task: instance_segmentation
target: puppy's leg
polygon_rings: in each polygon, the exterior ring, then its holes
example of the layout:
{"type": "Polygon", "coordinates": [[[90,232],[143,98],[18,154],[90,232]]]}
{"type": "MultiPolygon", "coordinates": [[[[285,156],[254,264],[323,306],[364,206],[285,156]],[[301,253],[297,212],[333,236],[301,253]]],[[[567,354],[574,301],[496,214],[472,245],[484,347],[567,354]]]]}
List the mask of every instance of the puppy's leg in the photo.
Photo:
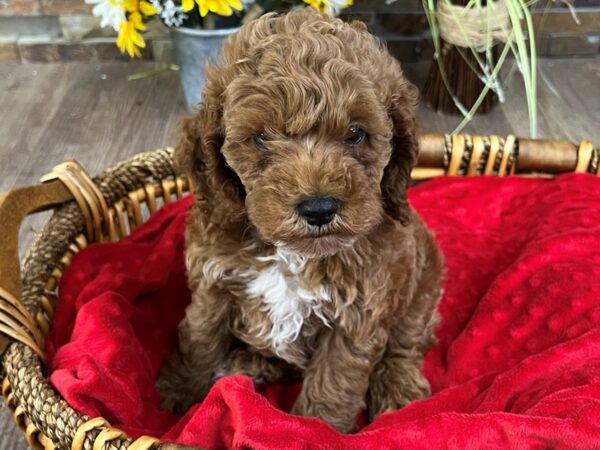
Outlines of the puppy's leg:
{"type": "Polygon", "coordinates": [[[439,297],[439,288],[435,287],[424,292],[420,292],[413,303],[400,322],[396,323],[390,331],[389,338],[383,358],[376,366],[371,376],[369,391],[369,416],[371,420],[383,412],[395,410],[405,406],[412,401],[426,397],[430,394],[429,384],[421,372],[424,354],[432,347],[435,341],[434,330],[438,320],[438,315],[435,306],[439,297]]]}
{"type": "Polygon", "coordinates": [[[288,378],[292,374],[292,370],[286,362],[278,358],[269,358],[247,348],[235,348],[228,356],[226,360],[216,373],[217,377],[239,374],[251,377],[256,384],[262,384],[275,382],[285,376],[288,378]]]}
{"type": "Polygon", "coordinates": [[[200,287],[193,295],[192,303],[188,306],[185,317],[179,326],[179,339],[178,350],[170,356],[161,369],[156,384],[162,400],[162,407],[182,414],[194,403],[204,398],[208,392],[213,380],[214,371],[226,358],[232,339],[228,326],[230,302],[227,293],[215,288],[208,288],[204,289],[200,287]]]}
{"type": "Polygon", "coordinates": [[[305,373],[302,390],[292,410],[292,414],[317,417],[325,421],[342,433],[355,431],[357,414],[365,408],[365,399],[369,384],[369,377],[375,364],[380,358],[385,346],[387,334],[383,329],[377,329],[366,332],[358,332],[352,336],[337,327],[324,332],[317,349],[305,373]]]}

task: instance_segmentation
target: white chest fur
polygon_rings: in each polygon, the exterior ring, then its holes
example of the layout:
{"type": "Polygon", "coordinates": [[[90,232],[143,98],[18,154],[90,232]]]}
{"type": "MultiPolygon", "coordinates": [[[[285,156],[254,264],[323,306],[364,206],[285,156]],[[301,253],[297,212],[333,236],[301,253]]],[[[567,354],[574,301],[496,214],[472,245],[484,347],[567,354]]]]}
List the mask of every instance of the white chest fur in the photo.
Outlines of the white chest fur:
{"type": "Polygon", "coordinates": [[[247,287],[247,294],[254,298],[261,298],[266,312],[272,324],[271,330],[265,330],[265,338],[269,340],[273,349],[281,356],[285,349],[286,345],[296,340],[300,334],[305,320],[312,314],[322,320],[325,325],[329,325],[327,320],[322,313],[323,302],[331,302],[331,295],[324,286],[320,286],[316,289],[308,290],[302,286],[301,277],[307,262],[307,258],[278,249],[273,256],[259,258],[272,263],[256,274],[247,287]]]}

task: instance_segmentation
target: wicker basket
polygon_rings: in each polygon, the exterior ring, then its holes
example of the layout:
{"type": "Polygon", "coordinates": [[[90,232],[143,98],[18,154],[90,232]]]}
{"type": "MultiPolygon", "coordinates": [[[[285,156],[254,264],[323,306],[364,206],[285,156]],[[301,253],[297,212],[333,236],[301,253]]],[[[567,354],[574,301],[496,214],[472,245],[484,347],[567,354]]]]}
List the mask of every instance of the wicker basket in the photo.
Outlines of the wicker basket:
{"type": "MultiPolygon", "coordinates": [[[[51,387],[45,373],[44,337],[49,329],[57,299],[56,289],[62,274],[74,254],[91,242],[115,241],[126,235],[143,222],[162,205],[185,195],[188,187],[186,179],[175,177],[172,160],[172,150],[159,150],[141,154],[106,171],[92,180],[74,161],[56,167],[39,185],[18,189],[0,197],[0,296],[0,348],[3,370],[2,392],[18,426],[23,430],[30,445],[34,448],[74,450],[184,448],[173,444],[161,444],[158,439],[146,436],[134,440],[102,418],[91,418],[75,412],[51,387]],[[57,208],[27,253],[21,273],[17,256],[18,229],[22,220],[28,214],[50,208],[57,208]]],[[[431,134],[421,137],[421,157],[412,177],[417,180],[442,175],[502,175],[551,176],[566,172],[589,172],[600,176],[600,150],[587,140],[575,145],[569,142],[520,139],[510,137],[431,134]]]]}

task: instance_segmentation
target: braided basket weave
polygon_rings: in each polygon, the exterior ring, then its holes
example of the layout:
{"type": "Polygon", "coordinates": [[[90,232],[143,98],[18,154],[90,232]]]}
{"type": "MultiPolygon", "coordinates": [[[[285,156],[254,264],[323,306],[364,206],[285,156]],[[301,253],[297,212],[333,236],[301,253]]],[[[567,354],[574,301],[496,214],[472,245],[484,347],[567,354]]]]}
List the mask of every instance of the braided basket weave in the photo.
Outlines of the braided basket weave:
{"type": "MultiPolygon", "coordinates": [[[[184,196],[188,190],[187,180],[175,176],[171,149],[140,154],[107,170],[92,180],[74,161],[60,165],[39,185],[18,189],[0,197],[0,298],[0,351],[2,355],[2,393],[18,425],[24,432],[32,448],[41,449],[132,450],[190,448],[160,442],[156,438],[145,436],[134,440],[102,418],[91,418],[77,413],[50,386],[45,369],[45,350],[44,336],[48,332],[57,300],[56,289],[62,274],[74,254],[92,242],[116,241],[128,234],[164,204],[184,196]],[[28,251],[21,273],[17,256],[18,229],[26,214],[51,208],[57,208],[28,251]]],[[[513,137],[430,134],[421,137],[421,155],[412,179],[420,180],[442,175],[499,175],[551,176],[567,172],[588,172],[600,176],[600,150],[586,140],[577,145],[568,142],[519,139],[513,137]]]]}

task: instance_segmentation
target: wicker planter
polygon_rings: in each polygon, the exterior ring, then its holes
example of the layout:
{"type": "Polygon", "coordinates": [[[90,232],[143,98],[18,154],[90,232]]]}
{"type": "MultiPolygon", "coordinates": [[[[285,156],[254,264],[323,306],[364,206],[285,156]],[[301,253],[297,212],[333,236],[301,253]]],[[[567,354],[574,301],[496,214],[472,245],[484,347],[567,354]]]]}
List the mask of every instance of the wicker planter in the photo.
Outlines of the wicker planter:
{"type": "MultiPolygon", "coordinates": [[[[72,256],[91,242],[115,241],[128,234],[158,209],[158,205],[185,196],[187,189],[187,181],[174,175],[171,149],[141,154],[106,171],[92,180],[74,162],[58,166],[44,184],[15,190],[0,198],[0,290],[0,349],[2,353],[3,376],[2,392],[18,426],[25,432],[28,441],[33,448],[58,449],[116,449],[186,448],[170,444],[162,444],[156,439],[148,436],[133,440],[103,419],[83,416],[72,409],[50,386],[44,367],[44,337],[49,329],[57,299],[56,287],[72,256]],[[16,249],[19,223],[29,212],[59,207],[29,250],[20,275],[16,249]]],[[[541,141],[494,136],[482,137],[461,135],[447,136],[437,134],[424,136],[421,140],[422,151],[418,168],[412,173],[416,180],[444,174],[459,175],[501,175],[514,174],[548,176],[571,171],[593,173],[600,176],[600,151],[587,140],[578,145],[560,141],[541,141]]]]}
{"type": "MultiPolygon", "coordinates": [[[[434,109],[448,113],[461,113],[455,102],[456,98],[468,111],[473,107],[484,88],[485,84],[473,68],[478,67],[479,61],[487,60],[486,51],[490,50],[491,65],[496,64],[498,54],[493,46],[496,42],[506,42],[510,28],[509,15],[503,1],[490,2],[485,6],[467,7],[468,0],[456,0],[451,3],[437,2],[436,13],[441,43],[441,54],[432,63],[424,89],[424,101],[434,109]]],[[[477,111],[481,113],[487,112],[500,100],[494,91],[489,90],[477,111]]]]}

